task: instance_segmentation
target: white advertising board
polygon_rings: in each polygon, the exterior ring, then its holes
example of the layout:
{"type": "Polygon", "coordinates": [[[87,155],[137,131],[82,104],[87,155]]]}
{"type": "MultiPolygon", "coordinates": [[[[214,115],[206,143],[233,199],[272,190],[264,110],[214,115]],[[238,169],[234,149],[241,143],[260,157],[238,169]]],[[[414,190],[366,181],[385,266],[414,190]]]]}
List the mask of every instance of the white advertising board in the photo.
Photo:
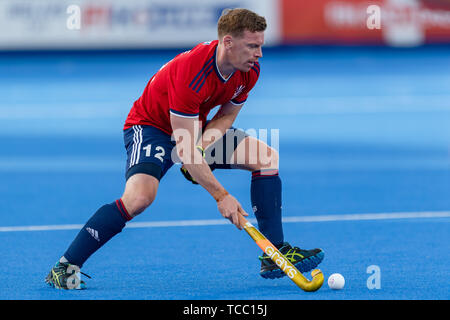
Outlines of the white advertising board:
{"type": "Polygon", "coordinates": [[[217,39],[216,30],[217,21],[223,9],[240,7],[252,10],[267,18],[266,45],[277,45],[279,37],[278,1],[272,0],[118,0],[0,0],[0,50],[45,49],[118,49],[190,47],[200,42],[217,39]]]}

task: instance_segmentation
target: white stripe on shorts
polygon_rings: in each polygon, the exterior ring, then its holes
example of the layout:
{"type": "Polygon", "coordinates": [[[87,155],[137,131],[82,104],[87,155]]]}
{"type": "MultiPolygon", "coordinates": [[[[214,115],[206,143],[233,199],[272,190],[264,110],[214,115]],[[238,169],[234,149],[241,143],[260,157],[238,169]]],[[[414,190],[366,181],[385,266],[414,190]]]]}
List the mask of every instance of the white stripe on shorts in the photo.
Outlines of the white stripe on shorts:
{"type": "Polygon", "coordinates": [[[136,147],[136,139],[137,135],[136,134],[136,129],[134,125],[132,128],[134,132],[133,137],[133,141],[132,152],[130,158],[130,162],[129,166],[130,168],[133,164],[135,155],[136,147]]]}
{"type": "Polygon", "coordinates": [[[137,125],[132,127],[134,131],[133,140],[133,145],[132,152],[130,160],[130,164],[129,167],[130,167],[138,163],[139,161],[140,154],[140,150],[143,138],[142,137],[142,127],[139,125],[137,125]]]}
{"type": "Polygon", "coordinates": [[[137,155],[135,163],[136,165],[139,161],[140,157],[140,153],[141,147],[143,140],[143,129],[139,124],[138,129],[138,138],[139,142],[137,150],[137,155]]]}

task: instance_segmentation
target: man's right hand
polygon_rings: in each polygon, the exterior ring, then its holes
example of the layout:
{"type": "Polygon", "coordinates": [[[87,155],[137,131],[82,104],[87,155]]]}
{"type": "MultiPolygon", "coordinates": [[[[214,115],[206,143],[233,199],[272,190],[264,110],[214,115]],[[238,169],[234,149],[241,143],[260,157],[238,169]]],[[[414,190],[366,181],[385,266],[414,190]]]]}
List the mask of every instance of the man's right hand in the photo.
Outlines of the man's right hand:
{"type": "Polygon", "coordinates": [[[241,216],[239,215],[248,216],[248,215],[242,208],[241,204],[231,195],[227,193],[222,199],[217,202],[218,209],[224,218],[228,219],[240,230],[242,230],[239,217],[241,216]]]}

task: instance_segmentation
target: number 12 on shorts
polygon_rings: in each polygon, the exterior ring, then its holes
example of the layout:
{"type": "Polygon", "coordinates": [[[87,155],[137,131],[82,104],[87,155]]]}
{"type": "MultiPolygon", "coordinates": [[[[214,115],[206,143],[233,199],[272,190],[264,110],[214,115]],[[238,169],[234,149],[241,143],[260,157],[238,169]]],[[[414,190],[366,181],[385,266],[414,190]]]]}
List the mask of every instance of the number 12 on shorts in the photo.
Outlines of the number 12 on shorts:
{"type": "MultiPolygon", "coordinates": [[[[162,162],[164,161],[163,156],[165,155],[165,151],[163,147],[159,146],[155,147],[155,149],[156,153],[154,155],[154,157],[158,159],[162,162]]],[[[150,144],[146,145],[148,146],[143,147],[143,150],[145,150],[145,156],[148,157],[152,156],[151,152],[152,148],[152,145],[150,144]]]]}

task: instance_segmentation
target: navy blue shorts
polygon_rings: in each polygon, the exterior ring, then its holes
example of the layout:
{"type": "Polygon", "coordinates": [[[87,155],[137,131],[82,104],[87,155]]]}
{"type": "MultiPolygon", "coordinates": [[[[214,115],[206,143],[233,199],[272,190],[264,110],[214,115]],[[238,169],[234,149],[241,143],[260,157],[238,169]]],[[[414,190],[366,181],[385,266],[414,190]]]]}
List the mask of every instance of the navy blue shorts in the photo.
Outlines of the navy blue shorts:
{"type": "MultiPolygon", "coordinates": [[[[124,142],[127,153],[126,174],[125,176],[127,181],[133,174],[142,173],[150,175],[160,180],[173,165],[177,159],[175,147],[175,142],[171,140],[171,136],[156,127],[141,125],[136,125],[128,129],[124,130],[124,142]]],[[[243,139],[248,136],[244,131],[232,127],[224,136],[205,150],[205,159],[212,170],[219,169],[227,169],[231,168],[230,161],[232,153],[243,139]]]]}

